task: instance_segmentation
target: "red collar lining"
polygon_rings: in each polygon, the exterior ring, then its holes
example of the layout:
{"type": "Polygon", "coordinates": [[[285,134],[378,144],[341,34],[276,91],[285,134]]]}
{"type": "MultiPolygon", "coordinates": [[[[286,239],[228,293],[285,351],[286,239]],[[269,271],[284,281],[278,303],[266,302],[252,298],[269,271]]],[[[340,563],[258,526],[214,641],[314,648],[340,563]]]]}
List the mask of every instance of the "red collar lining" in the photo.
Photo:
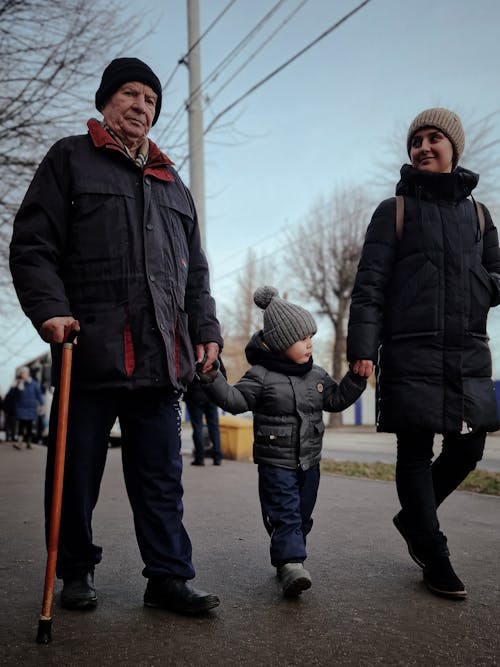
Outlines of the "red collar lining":
{"type": "MultiPolygon", "coordinates": [[[[150,175],[162,181],[173,181],[176,180],[168,167],[174,164],[158,147],[156,144],[149,139],[149,150],[148,161],[144,169],[144,175],[150,175]]],[[[118,151],[124,155],[125,154],[118,144],[112,138],[99,122],[95,119],[90,119],[87,124],[90,136],[93,143],[96,148],[104,148],[118,151]]]]}

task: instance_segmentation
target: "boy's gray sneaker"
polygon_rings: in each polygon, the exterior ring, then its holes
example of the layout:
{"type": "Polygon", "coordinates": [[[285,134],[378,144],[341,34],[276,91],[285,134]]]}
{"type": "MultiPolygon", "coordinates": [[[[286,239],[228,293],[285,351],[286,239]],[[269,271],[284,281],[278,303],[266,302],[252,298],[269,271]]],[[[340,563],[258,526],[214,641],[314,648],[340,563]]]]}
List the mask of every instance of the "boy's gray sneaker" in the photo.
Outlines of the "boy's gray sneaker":
{"type": "Polygon", "coordinates": [[[299,596],[301,592],[310,588],[312,584],[311,578],[309,572],[304,567],[302,563],[287,563],[278,569],[278,575],[281,581],[283,593],[285,598],[294,598],[299,596]]]}

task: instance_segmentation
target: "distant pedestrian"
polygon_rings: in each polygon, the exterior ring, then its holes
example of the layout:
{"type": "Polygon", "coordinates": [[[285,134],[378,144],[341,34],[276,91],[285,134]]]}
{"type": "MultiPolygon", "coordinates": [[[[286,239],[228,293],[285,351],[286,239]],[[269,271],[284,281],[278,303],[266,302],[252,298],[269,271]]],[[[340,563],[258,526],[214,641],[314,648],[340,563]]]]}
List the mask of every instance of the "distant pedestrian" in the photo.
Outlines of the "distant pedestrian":
{"type": "Polygon", "coordinates": [[[6,442],[15,442],[17,439],[17,423],[15,411],[15,405],[17,390],[17,377],[7,392],[3,401],[3,409],[5,417],[5,436],[6,442]]]}
{"type": "Polygon", "coordinates": [[[208,394],[221,408],[235,414],[252,410],[254,419],[253,461],[258,465],[260,503],[264,525],[271,538],[270,553],[272,565],[277,568],[284,596],[288,598],[296,597],[311,586],[311,578],[303,563],[306,558],[306,538],[313,525],[312,513],[316,502],[320,476],[319,464],[321,457],[324,424],[322,418],[323,411],[340,412],[349,406],[360,396],[366,385],[366,379],[349,371],[338,385],[323,368],[312,363],[312,337],[317,331],[316,323],[308,311],[279,297],[274,287],[260,287],[254,294],[254,302],[264,310],[264,328],[253,335],[246,348],[246,357],[252,368],[232,387],[221,374],[214,371],[199,374],[208,394]]]}
{"type": "Polygon", "coordinates": [[[432,593],[462,600],[467,591],[450,563],[447,540],[438,523],[437,509],[481,460],[487,432],[500,428],[492,378],[492,363],[486,327],[489,309],[500,302],[500,253],[497,230],[486,207],[475,203],[471,195],[479,176],[457,165],[466,141],[458,115],[442,107],[423,110],[410,124],[407,136],[407,148],[411,163],[403,166],[395,193],[403,199],[388,198],[379,205],[368,228],[353,291],[348,332],[347,355],[354,369],[369,375],[378,364],[377,430],[396,433],[397,443],[396,486],[402,508],[393,522],[407,543],[411,557],[423,570],[423,580],[432,593]],[[433,462],[433,440],[436,433],[442,434],[442,451],[433,462]]]}
{"type": "Polygon", "coordinates": [[[18,427],[18,440],[12,444],[17,449],[21,449],[25,443],[27,449],[31,449],[31,445],[33,437],[33,429],[38,418],[39,406],[44,405],[44,399],[38,382],[30,376],[30,368],[26,366],[20,369],[19,373],[19,377],[16,383],[14,398],[15,415],[18,427]]]}
{"type": "Polygon", "coordinates": [[[194,457],[191,464],[195,466],[205,466],[205,440],[203,419],[205,418],[209,439],[212,446],[212,453],[213,464],[217,466],[221,466],[222,455],[221,451],[218,406],[210,400],[203,389],[199,380],[195,377],[193,381],[188,387],[184,396],[184,400],[186,404],[192,428],[192,433],[194,448],[194,457]]]}

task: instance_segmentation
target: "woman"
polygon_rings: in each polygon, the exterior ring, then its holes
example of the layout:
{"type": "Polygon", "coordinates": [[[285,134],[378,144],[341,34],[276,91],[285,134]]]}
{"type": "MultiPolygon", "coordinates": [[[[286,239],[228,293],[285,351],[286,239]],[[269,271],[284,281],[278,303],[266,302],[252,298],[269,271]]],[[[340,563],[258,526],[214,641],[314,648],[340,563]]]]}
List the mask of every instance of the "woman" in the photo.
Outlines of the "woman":
{"type": "Polygon", "coordinates": [[[400,225],[396,225],[396,198],[387,199],[378,206],[368,227],[353,291],[348,332],[347,355],[354,371],[368,377],[378,363],[377,430],[397,433],[396,485],[402,509],[393,519],[416,563],[423,568],[423,580],[433,593],[460,600],[466,596],[465,586],[451,567],[446,537],[440,529],[436,511],[445,498],[455,490],[481,459],[487,432],[499,428],[486,326],[489,308],[500,303],[500,254],[497,231],[486,208],[469,198],[480,177],[457,165],[466,143],[459,117],[447,109],[435,108],[422,111],[409,126],[407,148],[412,165],[404,164],[396,191],[405,208],[400,225]],[[434,434],[442,434],[442,452],[432,463],[434,434]]]}

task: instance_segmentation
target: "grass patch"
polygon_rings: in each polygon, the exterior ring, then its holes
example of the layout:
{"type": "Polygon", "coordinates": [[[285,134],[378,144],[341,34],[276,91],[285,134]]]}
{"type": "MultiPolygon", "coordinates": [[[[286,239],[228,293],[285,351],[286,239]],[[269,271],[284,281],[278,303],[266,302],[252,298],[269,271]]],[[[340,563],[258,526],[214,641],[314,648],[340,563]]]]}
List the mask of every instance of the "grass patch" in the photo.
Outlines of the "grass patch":
{"type": "MultiPolygon", "coordinates": [[[[379,462],[367,463],[369,462],[338,461],[330,459],[321,460],[321,471],[326,473],[385,481],[395,481],[395,465],[379,462]]],[[[469,474],[459,488],[463,490],[487,494],[500,496],[500,473],[496,473],[479,470],[475,470],[469,474]]]]}

